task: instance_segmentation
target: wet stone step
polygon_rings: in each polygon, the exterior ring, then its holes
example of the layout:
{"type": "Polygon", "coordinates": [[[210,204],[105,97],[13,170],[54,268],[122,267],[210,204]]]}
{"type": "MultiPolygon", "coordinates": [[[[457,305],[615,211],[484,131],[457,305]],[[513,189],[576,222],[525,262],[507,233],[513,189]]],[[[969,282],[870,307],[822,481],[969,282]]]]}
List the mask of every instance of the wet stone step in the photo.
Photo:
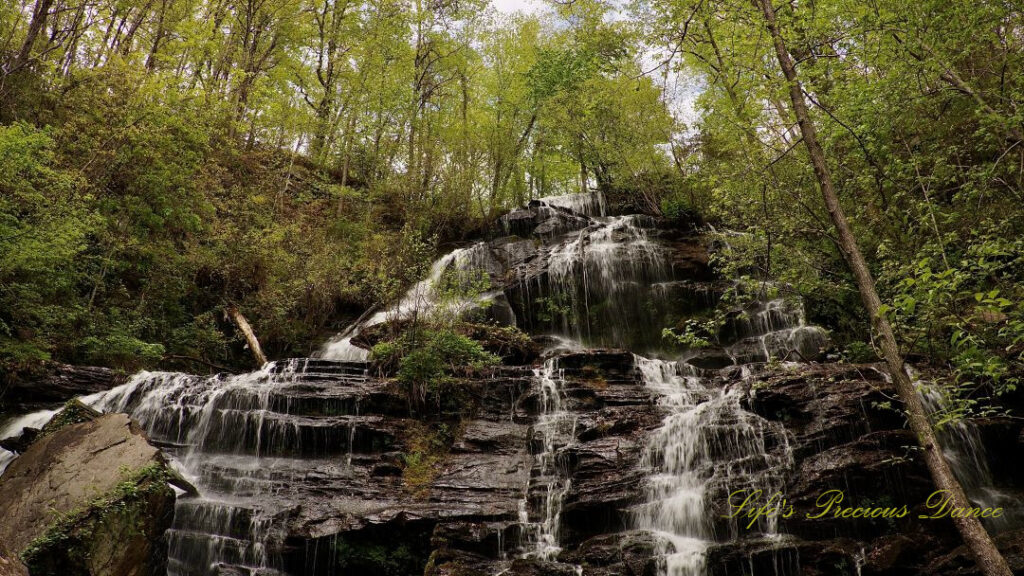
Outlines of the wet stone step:
{"type": "Polygon", "coordinates": [[[373,381],[369,376],[363,375],[339,374],[325,374],[315,373],[313,374],[304,374],[279,378],[277,381],[280,385],[284,386],[303,383],[316,384],[320,384],[336,388],[346,388],[357,389],[373,381]]]}
{"type": "Polygon", "coordinates": [[[190,436],[188,440],[194,446],[199,446],[204,452],[257,454],[265,456],[322,456],[352,452],[373,453],[385,451],[396,442],[394,437],[381,418],[374,416],[348,416],[312,417],[296,416],[264,411],[231,410],[213,410],[199,434],[190,436]]]}
{"type": "Polygon", "coordinates": [[[199,526],[205,532],[239,540],[247,540],[252,528],[254,511],[250,507],[200,498],[184,498],[179,500],[175,510],[175,516],[172,529],[181,532],[195,532],[199,526]]]}
{"type": "Polygon", "coordinates": [[[280,498],[279,505],[304,493],[342,486],[353,482],[357,475],[356,465],[368,465],[359,458],[350,458],[342,454],[336,458],[315,460],[307,459],[269,458],[241,455],[204,455],[204,463],[197,482],[208,496],[219,493],[235,499],[244,498],[258,500],[268,497],[280,498]]]}
{"type": "Polygon", "coordinates": [[[390,392],[385,384],[378,382],[362,383],[357,387],[339,386],[334,382],[315,383],[299,382],[253,389],[245,388],[228,389],[216,395],[182,398],[178,404],[167,407],[163,413],[155,415],[153,422],[165,437],[170,429],[189,428],[198,423],[193,419],[202,418],[202,411],[221,410],[252,411],[268,410],[290,415],[351,415],[378,410],[388,413],[403,413],[404,399],[390,392]],[[166,419],[168,426],[161,429],[158,423],[166,419]],[[164,418],[167,413],[173,413],[175,418],[164,418]],[[359,410],[361,405],[366,406],[366,410],[359,410]]]}
{"type": "MultiPolygon", "coordinates": [[[[173,528],[167,532],[168,546],[168,558],[177,560],[194,571],[197,567],[211,567],[218,563],[242,564],[259,565],[254,556],[258,553],[257,544],[249,540],[235,538],[227,536],[202,532],[187,531],[173,528]]],[[[199,574],[203,572],[186,572],[199,574]]]]}
{"type": "Polygon", "coordinates": [[[216,566],[215,572],[216,576],[288,576],[287,572],[267,567],[255,567],[239,565],[223,564],[216,566]]]}
{"type": "Polygon", "coordinates": [[[349,375],[366,375],[368,368],[368,362],[337,361],[309,358],[294,359],[277,361],[269,368],[269,372],[276,374],[326,374],[349,375]]]}
{"type": "Polygon", "coordinates": [[[313,386],[305,383],[292,385],[274,391],[267,399],[267,408],[273,411],[290,415],[307,416],[376,415],[404,416],[408,414],[408,407],[406,399],[390,390],[384,383],[373,381],[356,388],[339,387],[329,383],[323,386],[313,386]]]}

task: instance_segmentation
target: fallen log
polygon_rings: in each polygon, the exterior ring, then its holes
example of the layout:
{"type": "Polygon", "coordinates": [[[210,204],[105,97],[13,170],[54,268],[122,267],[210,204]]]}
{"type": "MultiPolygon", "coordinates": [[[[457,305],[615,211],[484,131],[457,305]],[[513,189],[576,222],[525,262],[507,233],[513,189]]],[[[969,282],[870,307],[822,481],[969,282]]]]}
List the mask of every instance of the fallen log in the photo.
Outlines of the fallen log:
{"type": "Polygon", "coordinates": [[[247,320],[235,306],[229,306],[226,311],[229,317],[246,339],[249,348],[258,366],[262,366],[268,362],[267,358],[263,352],[259,342],[250,325],[247,320]]]}

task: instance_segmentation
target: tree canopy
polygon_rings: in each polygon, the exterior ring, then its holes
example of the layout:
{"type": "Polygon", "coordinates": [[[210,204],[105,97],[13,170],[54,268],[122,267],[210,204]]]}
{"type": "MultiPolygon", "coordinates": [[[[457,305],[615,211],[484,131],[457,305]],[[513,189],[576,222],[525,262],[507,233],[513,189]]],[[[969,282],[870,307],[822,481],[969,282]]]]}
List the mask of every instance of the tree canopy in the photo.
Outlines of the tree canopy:
{"type": "Polygon", "coordinates": [[[610,7],[591,1],[541,15],[501,14],[480,1],[350,0],[32,0],[0,6],[0,320],[0,366],[17,370],[47,359],[131,367],[185,364],[189,369],[245,363],[241,342],[225,322],[224,311],[234,305],[250,317],[270,356],[303,355],[367,307],[393,296],[395,288],[416,279],[408,258],[477,232],[507,209],[536,197],[592,189],[642,191],[655,211],[658,195],[680,176],[663,149],[677,128],[659,87],[641,68],[644,46],[635,25],[611,16],[610,7]]]}

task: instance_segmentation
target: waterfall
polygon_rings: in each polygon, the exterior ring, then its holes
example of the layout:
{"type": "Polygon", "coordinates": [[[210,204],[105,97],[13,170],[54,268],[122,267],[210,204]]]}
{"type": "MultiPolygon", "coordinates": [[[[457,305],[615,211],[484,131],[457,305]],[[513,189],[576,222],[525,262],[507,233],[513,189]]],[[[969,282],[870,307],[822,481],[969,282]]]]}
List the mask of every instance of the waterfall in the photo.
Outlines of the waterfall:
{"type": "Polygon", "coordinates": [[[706,551],[714,544],[751,532],[769,538],[778,538],[778,521],[774,516],[760,518],[750,531],[739,526],[737,519],[716,518],[713,503],[725,503],[736,490],[762,490],[766,498],[783,488],[784,474],[795,462],[783,425],[768,421],[742,407],[745,386],[723,387],[718,377],[720,367],[733,371],[738,367],[742,382],[754,374],[759,366],[772,361],[790,362],[816,356],[828,337],[822,329],[806,325],[802,305],[779,298],[753,302],[728,318],[717,338],[724,344],[719,348],[691,350],[677,362],[634,357],[644,382],[666,414],[661,426],[649,438],[640,464],[653,472],[647,484],[645,503],[635,509],[635,526],[658,536],[665,576],[703,576],[706,568],[706,551]],[[720,363],[708,362],[708,358],[720,357],[720,363]],[[711,366],[698,369],[692,362],[711,366]]]}
{"type": "MultiPolygon", "coordinates": [[[[26,428],[40,429],[56,414],[57,410],[44,410],[32,413],[11,419],[0,428],[0,440],[15,437],[21,435],[26,428]]],[[[0,474],[2,474],[13,459],[18,456],[14,453],[0,447],[0,474]]]]}
{"type": "MultiPolygon", "coordinates": [[[[937,438],[943,449],[943,455],[968,497],[974,504],[983,508],[1004,508],[1006,513],[998,518],[986,518],[982,520],[988,529],[997,532],[1012,525],[1022,513],[1021,504],[1012,496],[997,489],[988,462],[987,454],[977,426],[968,419],[959,418],[944,424],[936,430],[937,438]]],[[[915,370],[908,366],[907,371],[913,382],[926,411],[934,421],[949,409],[949,404],[939,388],[931,383],[921,380],[915,370]]]]}
{"type": "MultiPolygon", "coordinates": [[[[358,321],[324,344],[316,356],[325,360],[348,361],[365,361],[369,359],[369,351],[353,344],[352,340],[363,328],[410,317],[416,314],[445,313],[458,316],[494,298],[497,292],[486,292],[465,297],[444,293],[441,281],[446,273],[462,273],[468,276],[476,274],[485,275],[496,274],[496,264],[487,242],[478,242],[466,248],[460,248],[442,256],[433,263],[427,276],[408,289],[396,303],[362,321],[358,321]]],[[[459,278],[455,280],[476,280],[476,278],[459,278]]]]}
{"type": "Polygon", "coordinates": [[[556,196],[550,196],[539,198],[536,202],[549,206],[561,208],[568,210],[574,213],[589,217],[602,217],[607,215],[607,206],[605,195],[598,191],[582,194],[581,193],[556,196]]]}
{"type": "MultiPolygon", "coordinates": [[[[351,462],[351,453],[373,439],[362,438],[356,388],[366,381],[366,364],[310,360],[291,360],[266,364],[262,369],[248,374],[204,377],[170,372],[141,372],[117,388],[83,397],[82,401],[103,412],[126,412],[145,429],[152,442],[163,449],[173,467],[199,489],[199,497],[178,496],[174,520],[168,535],[168,575],[183,576],[215,573],[223,569],[271,575],[280,571],[276,554],[287,513],[304,497],[306,476],[345,477],[351,468],[336,462],[351,462]]],[[[56,412],[47,410],[15,420],[3,429],[3,433],[26,426],[40,427],[56,412]]]]}
{"type": "Polygon", "coordinates": [[[520,505],[520,522],[524,528],[523,555],[553,561],[561,550],[559,536],[561,510],[564,499],[571,488],[571,481],[560,458],[561,451],[575,443],[577,416],[566,408],[564,393],[564,373],[557,366],[557,358],[547,359],[542,367],[534,371],[534,380],[539,398],[540,414],[534,426],[534,434],[540,438],[539,452],[535,456],[534,468],[520,505]],[[528,503],[533,492],[539,492],[543,517],[536,521],[531,521],[528,511],[528,503]]]}
{"type": "MultiPolygon", "coordinates": [[[[696,311],[706,311],[719,304],[721,286],[680,274],[666,241],[651,218],[637,215],[609,216],[602,194],[547,197],[531,203],[531,214],[502,220],[506,232],[529,229],[532,237],[481,242],[447,253],[434,262],[427,277],[413,285],[391,306],[355,323],[323,346],[318,358],[273,362],[250,374],[203,376],[164,372],[141,372],[114,389],[82,398],[101,411],[129,413],[164,451],[173,467],[198,488],[199,496],[179,496],[169,537],[169,575],[194,576],[217,573],[278,574],[285,570],[281,554],[289,523],[306,506],[334,497],[329,490],[375,480],[366,465],[368,453],[398,452],[378,410],[360,400],[388,383],[366,377],[368,351],[352,343],[365,328],[418,314],[460,314],[500,300],[513,324],[548,341],[542,365],[532,367],[530,399],[536,399],[537,416],[530,430],[530,468],[525,484],[518,474],[507,490],[513,503],[523,488],[517,518],[502,518],[493,524],[518,521],[520,558],[548,563],[574,556],[575,548],[563,553],[562,517],[566,498],[585,492],[589,479],[578,462],[591,440],[577,438],[579,413],[587,393],[567,356],[606,346],[634,352],[632,367],[613,370],[612,386],[634,386],[629,400],[643,412],[643,426],[629,433],[641,443],[630,453],[648,476],[636,485],[639,503],[626,497],[627,527],[654,536],[660,572],[666,576],[705,576],[711,548],[743,536],[766,541],[773,550],[782,537],[775,516],[761,517],[749,531],[744,520],[723,520],[722,507],[734,491],[759,489],[768,495],[780,489],[794,459],[783,423],[768,421],[744,408],[751,377],[770,364],[792,365],[816,357],[829,340],[825,330],[806,323],[801,303],[785,298],[756,298],[728,313],[712,345],[680,352],[663,345],[661,329],[696,311]],[[488,277],[492,291],[463,298],[443,283],[449,273],[488,277]],[[657,416],[651,420],[649,397],[657,404],[657,416]],[[543,218],[544,232],[532,233],[543,218]]],[[[946,455],[971,498],[985,506],[1012,506],[993,485],[977,427],[958,421],[940,432],[946,455]]],[[[54,409],[7,420],[0,429],[0,440],[43,425],[55,414],[54,409]]],[[[945,409],[939,392],[922,386],[923,400],[933,414],[945,409]]],[[[497,550],[505,563],[505,531],[497,529],[497,550]]],[[[16,455],[0,450],[0,472],[16,455]]],[[[567,542],[587,534],[574,529],[567,542]]],[[[591,431],[586,414],[580,429],[591,431]]],[[[568,521],[578,510],[573,499],[568,521]]]]}
{"type": "Polygon", "coordinates": [[[594,218],[581,230],[570,232],[540,250],[536,273],[521,275],[520,282],[509,289],[509,299],[522,328],[532,332],[548,333],[577,340],[589,346],[609,346],[646,350],[661,346],[661,327],[667,324],[667,309],[672,303],[670,299],[660,297],[675,278],[662,245],[649,236],[650,218],[637,215],[594,218]]]}
{"type": "Polygon", "coordinates": [[[635,357],[646,385],[660,397],[659,403],[669,411],[661,427],[651,438],[643,455],[642,466],[659,471],[650,478],[647,493],[647,503],[637,511],[637,524],[639,528],[654,532],[665,546],[659,551],[665,555],[666,574],[670,576],[702,576],[704,571],[704,554],[710,539],[710,527],[706,521],[705,506],[705,480],[695,466],[697,459],[708,455],[700,452],[708,447],[700,445],[700,429],[703,413],[699,406],[708,400],[709,393],[694,376],[680,376],[677,363],[635,357]]]}
{"type": "MultiPolygon", "coordinates": [[[[660,428],[649,438],[641,463],[644,467],[654,471],[648,482],[645,503],[636,509],[636,527],[658,535],[664,560],[664,573],[668,576],[703,576],[705,568],[705,552],[714,541],[723,536],[714,534],[709,507],[712,500],[723,501],[735,490],[760,489],[769,494],[782,488],[782,473],[792,466],[793,459],[782,425],[768,422],[741,407],[742,390],[713,387],[708,379],[697,376],[697,371],[688,365],[636,356],[635,361],[644,381],[667,413],[660,428]],[[769,440],[782,449],[768,450],[769,440]]],[[[759,522],[758,530],[765,535],[777,534],[777,520],[772,517],[759,522]]],[[[739,531],[733,522],[728,536],[735,538],[739,531]]]]}

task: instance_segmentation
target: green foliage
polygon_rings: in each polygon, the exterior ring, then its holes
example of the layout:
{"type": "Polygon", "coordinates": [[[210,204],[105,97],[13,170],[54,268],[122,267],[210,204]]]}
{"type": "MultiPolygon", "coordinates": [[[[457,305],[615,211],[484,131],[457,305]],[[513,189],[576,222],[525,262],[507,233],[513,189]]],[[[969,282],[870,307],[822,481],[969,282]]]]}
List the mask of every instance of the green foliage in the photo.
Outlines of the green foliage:
{"type": "MultiPolygon", "coordinates": [[[[1024,90],[1024,42],[1001,31],[1021,26],[1021,12],[1005,4],[881,1],[870,5],[844,0],[777,6],[778,25],[794,58],[842,206],[875,278],[905,356],[946,369],[945,379],[976,415],[995,398],[1018,390],[1022,372],[1021,303],[1024,299],[1024,218],[1020,207],[1024,192],[1024,137],[1018,103],[1024,90]]],[[[801,145],[785,82],[757,6],[750,3],[679,0],[636,0],[635,13],[643,20],[648,43],[662,46],[669,64],[702,82],[690,133],[672,139],[673,158],[686,170],[685,186],[663,200],[663,211],[672,211],[671,202],[690,199],[717,229],[733,231],[723,238],[720,267],[731,276],[774,279],[805,299],[808,320],[829,327],[848,360],[873,360],[871,327],[834,236],[805,147],[801,145]]]]}
{"type": "Polygon", "coordinates": [[[40,437],[52,434],[64,427],[70,425],[90,421],[100,414],[100,413],[76,399],[72,399],[66,403],[60,411],[44,426],[40,432],[40,437]]]}
{"type": "Polygon", "coordinates": [[[0,210],[0,367],[15,368],[50,358],[63,334],[74,329],[77,317],[87,311],[84,306],[65,306],[60,304],[76,293],[80,275],[75,273],[79,262],[87,250],[89,236],[97,231],[98,216],[88,205],[80,190],[81,178],[75,171],[60,168],[55,157],[52,130],[39,130],[23,122],[0,127],[0,210]]]}
{"type": "Polygon", "coordinates": [[[702,321],[695,319],[686,319],[681,330],[678,332],[670,328],[663,329],[662,338],[683,347],[696,349],[710,347],[717,336],[718,327],[718,323],[713,320],[708,320],[702,321]]]}
{"type": "Polygon", "coordinates": [[[405,489],[418,498],[426,498],[429,494],[429,488],[450,448],[461,431],[459,424],[410,422],[407,426],[404,437],[406,450],[402,457],[403,461],[403,481],[405,489]]]}
{"type": "Polygon", "coordinates": [[[496,16],[480,0],[431,6],[386,0],[361,4],[328,0],[266,0],[234,7],[205,0],[169,0],[153,5],[135,0],[98,5],[72,0],[41,14],[7,5],[0,9],[0,36],[6,39],[0,65],[0,367],[6,373],[27,370],[48,359],[134,369],[157,365],[194,370],[249,366],[244,344],[222,312],[231,305],[245,313],[269,356],[304,355],[370,306],[390,304],[411,284],[423,278],[439,244],[478,233],[503,211],[540,196],[600,187],[640,198],[655,213],[661,188],[648,175],[675,173],[661,149],[674,125],[658,87],[640,73],[640,45],[627,24],[611,22],[605,6],[587,1],[544,17],[496,16]]]}
{"type": "Polygon", "coordinates": [[[414,410],[422,411],[432,407],[438,413],[460,414],[467,408],[457,376],[472,371],[478,371],[498,363],[500,359],[495,355],[486,351],[480,343],[449,328],[428,328],[407,332],[396,339],[375,344],[371,355],[380,365],[397,367],[397,380],[403,388],[414,410]]]}
{"type": "Polygon", "coordinates": [[[536,298],[533,303],[533,308],[535,311],[536,317],[540,322],[549,323],[554,323],[570,315],[572,311],[571,305],[566,302],[566,295],[560,293],[553,296],[547,297],[536,298]]]}
{"type": "Polygon", "coordinates": [[[431,551],[430,540],[430,529],[413,523],[406,527],[388,525],[378,528],[370,528],[357,532],[351,532],[331,539],[333,569],[342,574],[358,574],[368,576],[406,576],[412,574],[422,574],[431,551]]]}
{"type": "Polygon", "coordinates": [[[382,543],[373,543],[353,544],[344,539],[339,539],[335,546],[338,559],[337,565],[344,570],[357,570],[361,574],[378,574],[384,576],[402,576],[419,572],[424,560],[406,542],[398,542],[393,545],[382,543]]]}

